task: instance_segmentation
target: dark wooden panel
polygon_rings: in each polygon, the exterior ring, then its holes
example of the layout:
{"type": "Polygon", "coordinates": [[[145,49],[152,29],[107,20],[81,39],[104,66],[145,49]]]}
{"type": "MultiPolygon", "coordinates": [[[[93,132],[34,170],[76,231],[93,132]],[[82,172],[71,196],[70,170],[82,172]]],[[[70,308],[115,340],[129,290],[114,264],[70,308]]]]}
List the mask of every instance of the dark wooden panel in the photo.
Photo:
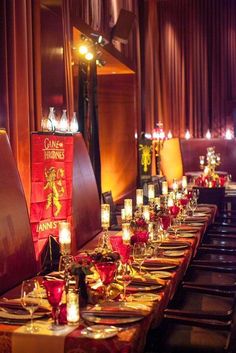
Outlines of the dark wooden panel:
{"type": "Polygon", "coordinates": [[[100,202],[94,174],[89,157],[87,149],[81,134],[76,134],[74,137],[74,152],[73,175],[73,194],[72,198],[73,210],[73,219],[74,237],[72,241],[73,252],[75,252],[83,246],[87,242],[93,238],[101,230],[100,217],[100,202]]]}
{"type": "Polygon", "coordinates": [[[24,193],[19,175],[7,136],[4,130],[0,130],[0,186],[1,184],[0,191],[0,294],[1,294],[18,284],[23,280],[36,274],[36,262],[27,207],[24,193]]]}
{"type": "Polygon", "coordinates": [[[184,172],[193,171],[200,171],[199,162],[199,155],[206,155],[206,151],[208,147],[215,146],[216,153],[220,153],[221,157],[221,165],[215,170],[225,171],[232,175],[233,180],[236,180],[236,140],[214,139],[209,140],[207,139],[191,139],[189,140],[181,139],[180,144],[181,142],[181,148],[183,163],[184,172]]]}
{"type": "Polygon", "coordinates": [[[56,109],[59,116],[63,107],[65,110],[66,108],[65,74],[64,61],[62,19],[61,8],[59,7],[52,8],[45,6],[41,6],[41,59],[42,81],[42,109],[44,115],[48,114],[49,106],[54,106],[56,109]]]}
{"type": "Polygon", "coordinates": [[[136,120],[135,89],[135,75],[117,75],[100,76],[98,78],[98,103],[99,131],[102,173],[102,192],[112,190],[114,200],[119,199],[128,194],[136,188],[137,168],[137,140],[135,140],[136,120]]]}

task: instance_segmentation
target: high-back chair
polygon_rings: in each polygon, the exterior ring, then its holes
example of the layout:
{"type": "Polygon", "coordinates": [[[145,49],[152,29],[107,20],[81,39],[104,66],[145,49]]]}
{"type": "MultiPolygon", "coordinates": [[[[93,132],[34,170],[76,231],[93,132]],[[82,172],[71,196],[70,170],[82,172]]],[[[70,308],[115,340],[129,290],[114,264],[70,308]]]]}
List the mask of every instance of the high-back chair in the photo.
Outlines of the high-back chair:
{"type": "Polygon", "coordinates": [[[0,129],[0,216],[0,295],[22,282],[22,280],[32,277],[36,274],[36,262],[34,248],[32,238],[26,201],[20,178],[6,132],[0,129]]]}

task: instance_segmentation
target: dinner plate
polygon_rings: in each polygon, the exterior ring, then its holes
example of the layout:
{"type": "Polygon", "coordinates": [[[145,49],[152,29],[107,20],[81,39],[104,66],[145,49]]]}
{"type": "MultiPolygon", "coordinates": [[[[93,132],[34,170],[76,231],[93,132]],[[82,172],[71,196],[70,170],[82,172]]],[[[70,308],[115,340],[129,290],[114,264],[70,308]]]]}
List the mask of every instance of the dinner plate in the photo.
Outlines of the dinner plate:
{"type": "Polygon", "coordinates": [[[176,250],[185,249],[189,247],[189,244],[181,244],[177,245],[179,244],[174,245],[162,244],[159,248],[159,249],[168,250],[176,250]]]}
{"type": "Polygon", "coordinates": [[[196,237],[196,234],[190,233],[182,233],[178,235],[180,238],[192,238],[196,237]]]}
{"type": "Polygon", "coordinates": [[[194,217],[206,217],[206,213],[200,212],[195,212],[193,216],[194,217]]]}
{"type": "Polygon", "coordinates": [[[107,325],[115,325],[131,323],[139,321],[143,319],[145,317],[143,316],[138,316],[120,317],[100,317],[98,316],[85,313],[82,313],[81,315],[83,319],[87,321],[88,322],[97,323],[107,325]]]}
{"type": "Polygon", "coordinates": [[[184,256],[185,252],[183,251],[165,251],[164,254],[164,256],[171,257],[180,257],[184,256]]]}
{"type": "Polygon", "coordinates": [[[194,226],[202,227],[203,226],[205,222],[195,222],[191,221],[191,223],[187,223],[194,226]]]}
{"type": "Polygon", "coordinates": [[[155,285],[146,286],[140,285],[128,285],[126,289],[128,292],[132,292],[143,291],[143,292],[150,291],[158,290],[163,288],[163,285],[159,284],[155,285]]]}
{"type": "Polygon", "coordinates": [[[148,265],[143,265],[142,268],[143,270],[150,271],[163,271],[176,269],[177,265],[170,265],[172,264],[164,265],[160,264],[156,263],[158,264],[148,265]]]}
{"type": "Polygon", "coordinates": [[[172,277],[172,273],[167,271],[151,271],[151,275],[152,273],[153,275],[163,279],[167,279],[172,277]]]}
{"type": "Polygon", "coordinates": [[[185,233],[195,233],[199,231],[199,230],[196,226],[195,228],[193,227],[191,228],[187,229],[189,228],[184,229],[186,228],[178,229],[178,234],[185,233]]]}
{"type": "MultiPolygon", "coordinates": [[[[155,301],[159,300],[160,297],[156,294],[152,293],[140,292],[136,293],[133,293],[128,297],[135,300],[148,301],[155,301]]],[[[137,304],[136,302],[135,304],[137,304]]]]}
{"type": "MultiPolygon", "coordinates": [[[[1,322],[3,320],[15,321],[16,320],[18,322],[22,321],[24,322],[30,320],[31,318],[30,314],[26,313],[25,314],[19,313],[7,312],[0,310],[0,318],[1,322]]],[[[33,315],[33,319],[38,319],[44,317],[46,313],[36,313],[33,315]]]]}
{"type": "Polygon", "coordinates": [[[118,328],[114,326],[102,325],[93,325],[91,326],[86,327],[81,331],[81,335],[88,338],[97,339],[104,339],[114,337],[119,331],[119,329],[118,328]]]}

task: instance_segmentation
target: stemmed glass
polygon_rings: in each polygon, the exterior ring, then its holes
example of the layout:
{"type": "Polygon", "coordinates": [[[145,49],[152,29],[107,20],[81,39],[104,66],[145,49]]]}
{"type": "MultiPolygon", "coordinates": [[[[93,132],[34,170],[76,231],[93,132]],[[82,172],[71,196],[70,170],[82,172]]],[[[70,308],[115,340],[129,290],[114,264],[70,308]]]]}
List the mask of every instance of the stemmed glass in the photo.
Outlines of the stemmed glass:
{"type": "Polygon", "coordinates": [[[137,242],[139,243],[135,243],[133,247],[133,256],[134,262],[138,263],[139,265],[139,273],[141,273],[141,268],[144,261],[146,257],[146,244],[142,242],[137,242]]]}
{"type": "Polygon", "coordinates": [[[192,212],[192,216],[194,216],[194,211],[196,210],[197,206],[197,199],[194,197],[190,199],[189,204],[188,204],[190,209],[192,212]]]}
{"type": "Polygon", "coordinates": [[[38,331],[38,327],[34,325],[33,319],[33,315],[34,313],[38,308],[42,301],[42,293],[40,290],[40,286],[37,280],[35,279],[30,279],[22,282],[21,291],[21,303],[24,308],[30,313],[31,321],[30,326],[27,326],[26,329],[27,331],[32,333],[38,331]]]}
{"type": "Polygon", "coordinates": [[[61,301],[64,288],[65,284],[65,281],[61,280],[46,280],[42,282],[46,290],[47,298],[49,302],[52,307],[52,317],[54,318],[54,322],[52,326],[52,329],[57,329],[59,324],[58,320],[59,312],[59,306],[61,301]]]}
{"type": "Polygon", "coordinates": [[[126,292],[127,286],[131,283],[133,276],[133,269],[131,265],[132,264],[126,263],[124,265],[123,263],[122,269],[120,275],[122,280],[123,286],[123,295],[122,300],[124,301],[128,300],[126,298],[126,292]]]}
{"type": "Polygon", "coordinates": [[[117,268],[117,266],[115,262],[97,262],[96,264],[95,262],[95,267],[99,275],[102,282],[105,287],[105,300],[109,300],[110,286],[111,283],[113,282],[117,268]]]}

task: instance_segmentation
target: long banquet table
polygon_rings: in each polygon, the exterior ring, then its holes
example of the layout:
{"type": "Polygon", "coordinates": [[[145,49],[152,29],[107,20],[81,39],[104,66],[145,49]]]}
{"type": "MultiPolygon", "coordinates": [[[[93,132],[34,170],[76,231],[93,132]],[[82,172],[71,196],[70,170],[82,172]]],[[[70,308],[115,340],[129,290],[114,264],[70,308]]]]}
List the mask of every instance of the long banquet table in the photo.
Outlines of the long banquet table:
{"type": "MultiPolygon", "coordinates": [[[[81,331],[87,324],[82,319],[77,326],[68,326],[66,325],[56,332],[49,329],[49,319],[38,320],[39,332],[31,334],[25,332],[25,325],[18,325],[4,324],[0,317],[0,353],[49,353],[53,352],[62,353],[86,353],[90,352],[95,353],[140,353],[144,350],[146,338],[148,331],[159,324],[163,316],[163,312],[175,292],[177,287],[184,275],[192,258],[195,254],[201,238],[205,231],[208,224],[213,221],[216,213],[216,207],[212,205],[208,205],[211,210],[204,224],[198,228],[193,237],[185,238],[178,237],[178,241],[188,243],[189,247],[184,252],[184,256],[177,258],[166,258],[162,257],[152,260],[164,263],[172,263],[177,265],[177,269],[172,272],[170,279],[161,281],[165,284],[162,290],[151,292],[157,295],[155,300],[149,301],[145,296],[139,297],[138,302],[143,303],[149,308],[148,314],[141,320],[131,324],[119,325],[121,328],[116,336],[109,338],[97,340],[81,336],[81,331]]],[[[5,297],[10,298],[19,297],[19,291],[15,289],[8,292],[5,297]]],[[[94,242],[90,242],[84,249],[90,249],[94,247],[94,242]]]]}

